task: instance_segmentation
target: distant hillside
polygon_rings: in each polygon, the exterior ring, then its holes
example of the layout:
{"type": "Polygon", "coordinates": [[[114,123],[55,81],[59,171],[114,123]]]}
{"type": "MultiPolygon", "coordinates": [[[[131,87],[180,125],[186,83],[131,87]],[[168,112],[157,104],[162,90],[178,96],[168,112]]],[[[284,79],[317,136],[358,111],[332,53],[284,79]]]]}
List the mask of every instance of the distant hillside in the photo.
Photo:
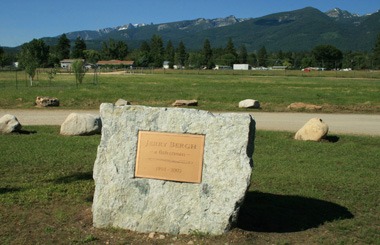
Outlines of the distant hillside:
{"type": "MultiPolygon", "coordinates": [[[[79,36],[86,41],[88,48],[99,49],[102,42],[111,39],[126,41],[131,49],[139,47],[142,40],[149,40],[155,34],[160,35],[165,42],[171,40],[175,46],[182,40],[188,50],[194,50],[201,49],[206,38],[210,40],[212,47],[225,47],[228,39],[232,38],[236,48],[244,44],[250,52],[257,50],[264,46],[271,51],[281,50],[286,51],[307,51],[319,44],[331,44],[344,51],[349,50],[368,51],[373,48],[376,38],[380,31],[380,11],[369,15],[359,16],[337,8],[324,13],[314,8],[309,7],[289,12],[277,13],[258,18],[240,19],[233,16],[215,19],[199,19],[157,24],[143,24],[135,25],[129,24],[112,28],[108,28],[97,30],[89,30],[66,33],[67,37],[73,41],[79,36]]],[[[54,45],[59,37],[50,37],[44,39],[47,44],[54,45]]]]}

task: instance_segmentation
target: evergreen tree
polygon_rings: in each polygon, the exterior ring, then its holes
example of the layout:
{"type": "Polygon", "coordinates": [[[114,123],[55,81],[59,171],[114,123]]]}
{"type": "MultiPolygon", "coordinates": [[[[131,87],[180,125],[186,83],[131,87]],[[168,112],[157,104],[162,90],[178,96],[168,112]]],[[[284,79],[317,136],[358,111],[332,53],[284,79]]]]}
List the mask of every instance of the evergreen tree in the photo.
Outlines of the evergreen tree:
{"type": "Polygon", "coordinates": [[[223,57],[224,59],[228,59],[223,62],[227,65],[232,66],[233,64],[238,62],[238,55],[235,48],[233,43],[232,38],[229,38],[228,42],[227,43],[223,57]]]}
{"type": "Polygon", "coordinates": [[[71,57],[74,59],[83,59],[84,57],[84,50],[86,50],[86,45],[84,41],[79,35],[75,41],[74,47],[72,52],[71,57]]]}
{"type": "Polygon", "coordinates": [[[150,47],[148,42],[144,40],[141,44],[137,54],[135,60],[137,66],[146,67],[148,67],[152,61],[150,51],[150,47]]]}
{"type": "Polygon", "coordinates": [[[244,64],[246,64],[248,59],[248,53],[245,45],[243,44],[240,48],[238,56],[239,62],[239,63],[244,64]]]}
{"type": "Polygon", "coordinates": [[[70,56],[70,50],[71,46],[70,45],[70,41],[65,34],[62,34],[59,39],[56,48],[56,56],[59,60],[68,59],[70,56]]]}
{"type": "Polygon", "coordinates": [[[117,42],[113,39],[109,39],[109,42],[103,42],[102,47],[102,58],[106,60],[111,60],[115,59],[120,60],[125,60],[125,59],[128,54],[128,47],[126,43],[122,41],[117,41],[117,42]]]}
{"type": "Polygon", "coordinates": [[[208,69],[212,68],[213,64],[212,57],[213,59],[213,53],[210,42],[207,38],[204,42],[202,53],[204,60],[203,64],[207,66],[208,69]]]}
{"type": "Polygon", "coordinates": [[[177,60],[176,61],[178,65],[184,66],[187,60],[187,55],[188,57],[186,50],[186,48],[183,42],[181,41],[178,46],[176,53],[177,60]]]}
{"type": "Polygon", "coordinates": [[[14,60],[18,60],[17,59],[13,53],[9,53],[5,52],[3,48],[1,46],[0,49],[0,67],[9,66],[11,66],[12,65],[14,60]]]}
{"type": "Polygon", "coordinates": [[[4,59],[4,53],[5,53],[3,48],[1,46],[0,49],[0,67],[3,67],[4,65],[4,61],[3,63],[4,59]]]}
{"type": "Polygon", "coordinates": [[[236,57],[238,56],[236,50],[234,46],[234,44],[231,37],[230,39],[229,37],[225,50],[225,54],[231,54],[235,56],[236,57]]]}
{"type": "Polygon", "coordinates": [[[155,67],[162,67],[164,59],[164,53],[163,42],[161,37],[157,35],[153,35],[151,39],[150,48],[150,53],[152,60],[153,64],[151,64],[155,67]]]}
{"type": "Polygon", "coordinates": [[[258,51],[257,58],[258,62],[258,66],[262,66],[265,67],[267,66],[267,62],[268,56],[265,46],[264,46],[258,51]]]}
{"type": "Polygon", "coordinates": [[[140,46],[140,51],[143,52],[150,53],[150,47],[148,42],[144,40],[144,42],[143,40],[140,46]]]}
{"type": "Polygon", "coordinates": [[[380,68],[380,33],[379,33],[376,41],[375,46],[373,50],[373,57],[374,65],[376,68],[380,68]]]}
{"type": "Polygon", "coordinates": [[[0,46],[0,57],[1,59],[4,54],[5,53],[3,47],[0,46]]]}
{"type": "Polygon", "coordinates": [[[168,61],[169,61],[169,65],[172,69],[174,62],[175,54],[175,50],[173,45],[170,39],[167,43],[165,50],[165,60],[168,61]]]}
{"type": "Polygon", "coordinates": [[[247,59],[247,63],[253,66],[257,66],[257,58],[255,54],[253,53],[252,53],[248,55],[247,59]]]}

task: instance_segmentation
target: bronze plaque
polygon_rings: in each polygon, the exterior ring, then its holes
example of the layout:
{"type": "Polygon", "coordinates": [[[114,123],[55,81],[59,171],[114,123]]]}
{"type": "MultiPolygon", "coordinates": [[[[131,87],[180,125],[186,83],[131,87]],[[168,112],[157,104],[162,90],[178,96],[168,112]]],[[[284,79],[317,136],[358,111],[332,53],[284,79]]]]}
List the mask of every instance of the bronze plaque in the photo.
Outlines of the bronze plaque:
{"type": "Polygon", "coordinates": [[[135,177],[141,177],[165,180],[169,180],[183,182],[200,183],[202,177],[203,159],[205,135],[167,133],[146,131],[139,131],[135,173],[135,177]]]}

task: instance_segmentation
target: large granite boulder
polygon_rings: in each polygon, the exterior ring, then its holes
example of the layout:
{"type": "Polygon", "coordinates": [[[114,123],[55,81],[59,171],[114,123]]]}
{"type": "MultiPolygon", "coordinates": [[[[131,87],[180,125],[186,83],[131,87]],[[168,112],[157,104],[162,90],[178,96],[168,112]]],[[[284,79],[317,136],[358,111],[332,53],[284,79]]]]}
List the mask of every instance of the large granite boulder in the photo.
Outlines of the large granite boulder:
{"type": "Polygon", "coordinates": [[[321,120],[323,119],[317,118],[312,118],[300,129],[296,132],[295,137],[296,140],[313,141],[319,141],[324,138],[327,134],[329,129],[328,125],[321,120]]]}
{"type": "Polygon", "coordinates": [[[22,126],[19,122],[16,116],[10,114],[6,114],[0,118],[0,134],[6,134],[14,132],[17,132],[21,130],[22,126]]]}
{"type": "Polygon", "coordinates": [[[95,184],[95,190],[92,210],[94,226],[98,228],[115,227],[141,232],[161,232],[175,234],[184,234],[195,232],[214,234],[221,234],[234,227],[240,207],[251,182],[252,158],[254,145],[255,122],[249,114],[232,113],[228,114],[214,114],[201,110],[178,108],[154,108],[142,106],[128,106],[118,107],[111,104],[101,104],[100,112],[103,125],[101,141],[98,150],[93,173],[95,184]],[[189,172],[181,170],[199,166],[193,163],[187,153],[200,148],[188,142],[178,143],[178,138],[187,137],[200,137],[204,136],[201,176],[199,181],[191,182],[181,181],[189,172]],[[141,150],[144,145],[152,149],[144,156],[151,161],[151,166],[158,173],[165,171],[168,179],[151,176],[137,176],[140,167],[137,163],[142,156],[141,150]],[[144,140],[140,138],[142,134],[163,134],[154,140],[144,140]],[[180,180],[169,180],[174,169],[174,175],[180,180]]]}
{"type": "Polygon", "coordinates": [[[79,113],[72,113],[68,115],[68,116],[62,124],[60,130],[60,134],[63,135],[77,136],[86,135],[91,135],[98,134],[101,132],[102,124],[100,117],[101,116],[96,115],[79,113]]]}

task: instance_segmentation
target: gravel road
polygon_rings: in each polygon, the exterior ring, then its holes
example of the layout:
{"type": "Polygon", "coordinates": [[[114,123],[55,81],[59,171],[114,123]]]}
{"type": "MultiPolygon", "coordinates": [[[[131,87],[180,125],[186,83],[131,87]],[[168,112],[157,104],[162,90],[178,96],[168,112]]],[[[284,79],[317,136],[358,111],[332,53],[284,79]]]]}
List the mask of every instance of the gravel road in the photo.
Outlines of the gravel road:
{"type": "MultiPolygon", "coordinates": [[[[310,119],[314,117],[320,118],[329,125],[329,135],[346,134],[365,135],[380,136],[380,115],[354,114],[330,114],[308,113],[280,113],[258,112],[251,112],[256,122],[256,128],[260,130],[290,131],[295,132],[299,129],[310,119]]],[[[0,117],[6,114],[11,114],[16,116],[22,125],[61,125],[69,114],[73,112],[82,113],[99,114],[99,110],[71,110],[44,108],[26,110],[22,109],[0,109],[0,117]]]]}

